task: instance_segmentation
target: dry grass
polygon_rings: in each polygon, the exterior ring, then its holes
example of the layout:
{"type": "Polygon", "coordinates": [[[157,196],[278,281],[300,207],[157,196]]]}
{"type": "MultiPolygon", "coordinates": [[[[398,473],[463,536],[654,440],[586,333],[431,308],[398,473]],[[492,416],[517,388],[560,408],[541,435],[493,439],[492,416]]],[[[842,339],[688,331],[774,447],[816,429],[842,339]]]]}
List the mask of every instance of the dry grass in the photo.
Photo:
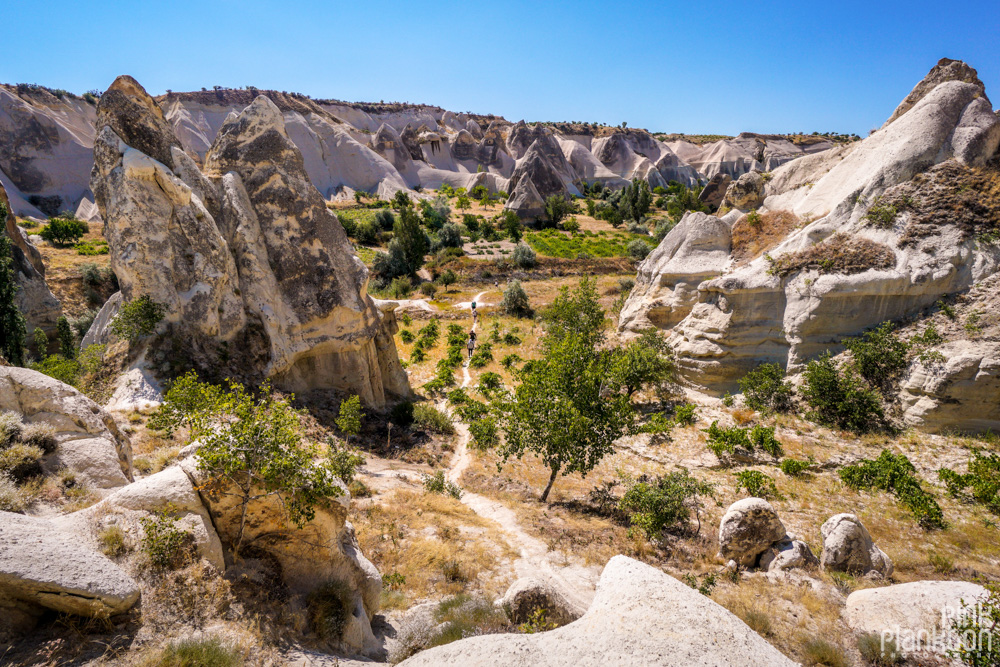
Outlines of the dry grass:
{"type": "Polygon", "coordinates": [[[900,239],[900,246],[912,245],[923,238],[936,234],[942,226],[958,227],[966,237],[991,233],[994,237],[1000,232],[1000,163],[995,160],[987,166],[972,168],[953,161],[948,161],[914,177],[911,181],[890,191],[888,198],[909,197],[914,204],[914,210],[900,239]]]}
{"type": "MultiPolygon", "coordinates": [[[[73,246],[59,247],[43,242],[38,248],[46,270],[45,280],[55,296],[60,300],[65,315],[70,318],[79,316],[92,308],[99,308],[101,304],[88,300],[87,289],[80,276],[80,266],[92,262],[102,269],[110,265],[109,255],[84,256],[77,253],[73,246]]],[[[81,242],[103,240],[103,223],[88,223],[89,231],[81,240],[81,242]]],[[[42,225],[28,231],[29,234],[37,234],[42,225]]],[[[111,294],[102,294],[106,298],[111,294]]]]}
{"type": "Polygon", "coordinates": [[[385,589],[382,601],[386,608],[405,608],[428,597],[438,598],[479,589],[496,598],[510,582],[505,564],[516,556],[494,524],[480,517],[459,501],[443,495],[401,489],[378,497],[377,502],[359,503],[353,520],[362,551],[378,568],[384,577],[402,576],[406,582],[385,589]]]}
{"type": "Polygon", "coordinates": [[[866,238],[838,233],[823,242],[806,249],[786,254],[772,260],[769,272],[780,277],[785,277],[804,270],[816,270],[822,273],[838,273],[851,274],[863,272],[872,269],[889,269],[894,267],[896,262],[895,253],[889,247],[866,238]]]}
{"type": "Polygon", "coordinates": [[[758,215],[759,222],[752,225],[747,214],[737,220],[732,229],[732,256],[740,263],[749,262],[777,245],[793,230],[800,225],[800,221],[795,214],[789,211],[770,211],[758,215]]]}

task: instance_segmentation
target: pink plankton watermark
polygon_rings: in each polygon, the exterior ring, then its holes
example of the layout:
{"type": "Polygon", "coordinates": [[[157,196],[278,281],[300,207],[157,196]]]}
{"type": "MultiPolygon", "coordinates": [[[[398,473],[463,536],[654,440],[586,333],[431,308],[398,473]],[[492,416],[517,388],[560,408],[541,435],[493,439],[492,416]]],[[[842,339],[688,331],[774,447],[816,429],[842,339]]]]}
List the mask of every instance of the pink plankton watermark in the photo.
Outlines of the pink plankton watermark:
{"type": "Polygon", "coordinates": [[[899,626],[884,628],[881,632],[881,649],[884,654],[888,645],[893,644],[898,652],[905,654],[921,651],[932,651],[944,654],[955,653],[963,649],[967,651],[992,651],[994,637],[990,630],[992,623],[991,615],[983,608],[981,601],[975,604],[958,607],[944,606],[941,610],[940,621],[934,628],[915,630],[899,626]],[[968,629],[963,632],[956,632],[952,627],[957,623],[968,629]]]}

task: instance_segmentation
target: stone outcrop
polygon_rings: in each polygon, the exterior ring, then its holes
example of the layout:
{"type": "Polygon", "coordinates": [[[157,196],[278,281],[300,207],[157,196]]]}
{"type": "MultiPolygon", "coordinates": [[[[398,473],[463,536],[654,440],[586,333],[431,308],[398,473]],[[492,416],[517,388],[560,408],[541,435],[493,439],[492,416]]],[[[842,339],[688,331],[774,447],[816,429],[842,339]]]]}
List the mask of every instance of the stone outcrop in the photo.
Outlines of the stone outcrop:
{"type": "Polygon", "coordinates": [[[0,411],[8,411],[19,415],[23,422],[44,424],[53,427],[58,445],[54,453],[47,455],[43,460],[43,467],[50,472],[60,468],[67,468],[75,473],[79,481],[93,488],[104,489],[124,486],[133,480],[131,444],[127,436],[120,432],[111,416],[91,400],[72,387],[41,373],[28,369],[12,367],[0,367],[0,411]]]}
{"type": "Polygon", "coordinates": [[[33,605],[76,615],[101,617],[125,612],[139,600],[139,586],[120,568],[100,553],[79,545],[72,536],[57,529],[49,520],[4,512],[0,512],[0,598],[14,599],[33,605]]]}
{"type": "MultiPolygon", "coordinates": [[[[411,393],[391,340],[395,324],[391,317],[380,314],[367,294],[368,271],[355,256],[341,226],[307,176],[302,155],[290,138],[279,109],[262,96],[239,114],[230,115],[204,158],[204,173],[180,150],[169,126],[161,120],[157,105],[132,79],[121,78],[112,85],[114,105],[100,104],[98,136],[92,185],[106,225],[112,263],[126,301],[145,294],[167,307],[160,331],[165,339],[182,340],[193,366],[251,380],[247,369],[262,369],[260,375],[273,378],[281,387],[298,392],[329,387],[360,395],[366,403],[380,407],[392,397],[411,393]],[[169,162],[143,152],[142,145],[169,162]]],[[[177,350],[160,350],[154,345],[145,356],[154,369],[177,350]]]]}
{"type": "Polygon", "coordinates": [[[529,146],[517,165],[509,181],[509,197],[505,209],[514,211],[523,219],[534,219],[545,217],[544,200],[553,195],[567,196],[569,193],[559,172],[550,160],[545,144],[541,140],[537,140],[529,146]]]}
{"type": "Polygon", "coordinates": [[[823,549],[819,560],[824,569],[846,572],[857,575],[866,575],[874,573],[887,579],[893,573],[893,564],[890,558],[876,546],[866,528],[854,514],[843,513],[833,516],[822,525],[821,530],[823,541],[823,549]]]}
{"type": "Polygon", "coordinates": [[[708,182],[699,195],[699,200],[716,210],[721,206],[728,188],[733,181],[732,177],[728,174],[720,174],[713,177],[708,182]]]}
{"type": "Polygon", "coordinates": [[[970,84],[977,87],[981,94],[985,96],[985,85],[979,80],[977,71],[964,62],[943,57],[931,70],[914,88],[900,104],[886,122],[886,126],[893,122],[915,106],[921,100],[940,84],[951,81],[956,81],[970,84]]]}
{"type": "MultiPolygon", "coordinates": [[[[883,322],[911,317],[946,294],[961,293],[998,270],[1000,252],[979,243],[960,225],[938,224],[913,243],[905,239],[906,222],[914,213],[904,212],[894,224],[882,229],[864,217],[879,198],[906,188],[919,203],[925,198],[914,176],[955,165],[961,168],[981,166],[995,154],[1000,140],[1000,122],[978,84],[952,80],[937,84],[897,120],[851,147],[801,159],[777,168],[765,189],[764,211],[788,211],[806,223],[747,263],[733,263],[718,277],[708,280],[693,276],[699,282],[690,313],[680,322],[674,322],[670,341],[677,354],[679,370],[685,381],[714,393],[737,390],[736,380],[760,363],[779,363],[793,373],[827,349],[840,351],[839,341],[883,322]],[[880,259],[846,272],[836,265],[840,257],[831,250],[828,269],[820,266],[776,272],[771,262],[789,261],[837,238],[879,250],[879,258],[892,253],[888,263],[880,259]]],[[[641,312],[645,291],[636,290],[622,312],[641,312]]],[[[647,323],[641,318],[623,321],[623,328],[636,331],[647,323]]],[[[681,277],[669,274],[667,283],[688,282],[681,277]]],[[[655,285],[658,276],[639,279],[655,285]]],[[[698,266],[696,254],[690,264],[698,266]]]]}
{"type": "Polygon", "coordinates": [[[604,567],[593,604],[579,620],[557,629],[535,634],[488,635],[468,638],[424,651],[401,663],[405,667],[497,664],[539,667],[575,665],[586,666],[635,664],[730,665],[781,667],[795,665],[734,615],[710,599],[659,570],[623,556],[615,556],[604,567]]]}
{"type": "Polygon", "coordinates": [[[640,331],[651,327],[667,329],[679,323],[689,314],[699,298],[698,286],[703,281],[721,274],[730,262],[731,234],[729,225],[713,216],[698,212],[688,212],[656,248],[639,264],[636,284],[620,314],[621,327],[634,331],[640,331]]]}
{"type": "Polygon", "coordinates": [[[774,544],[759,557],[758,567],[762,570],[773,572],[806,568],[818,565],[819,561],[804,541],[787,538],[774,544]]]}
{"type": "Polygon", "coordinates": [[[723,559],[734,560],[741,566],[754,567],[763,553],[787,538],[786,530],[772,506],[765,500],[758,498],[746,498],[732,504],[727,510],[720,523],[719,536],[719,554],[723,559]]]}
{"type": "Polygon", "coordinates": [[[721,205],[744,211],[758,209],[764,202],[765,181],[762,173],[758,171],[751,171],[742,175],[730,184],[721,205]]]}
{"type": "Polygon", "coordinates": [[[518,624],[528,622],[532,614],[539,610],[543,610],[547,621],[562,625],[567,624],[580,618],[587,610],[566,596],[561,589],[546,578],[538,577],[520,578],[512,584],[497,604],[510,614],[511,621],[518,624]]]}

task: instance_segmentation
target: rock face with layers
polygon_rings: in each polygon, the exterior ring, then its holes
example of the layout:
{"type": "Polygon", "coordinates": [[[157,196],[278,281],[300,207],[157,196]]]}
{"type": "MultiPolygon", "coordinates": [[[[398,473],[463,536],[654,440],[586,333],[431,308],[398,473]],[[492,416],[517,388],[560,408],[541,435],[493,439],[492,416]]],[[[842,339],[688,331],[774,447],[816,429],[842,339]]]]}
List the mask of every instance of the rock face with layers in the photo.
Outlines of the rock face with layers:
{"type": "MultiPolygon", "coordinates": [[[[677,354],[679,371],[686,381],[715,393],[736,390],[736,381],[760,363],[779,363],[792,373],[826,350],[840,351],[839,341],[884,322],[911,316],[945,295],[965,291],[1000,268],[1000,252],[975,241],[974,235],[956,225],[939,225],[918,243],[904,243],[905,224],[911,213],[903,213],[895,223],[881,229],[864,217],[879,198],[910,182],[916,175],[944,162],[970,168],[983,165],[995,155],[1000,139],[1000,122],[978,83],[949,80],[933,86],[910,109],[882,129],[848,149],[807,157],[776,169],[765,189],[764,211],[790,211],[806,223],[746,264],[734,264],[719,277],[698,283],[696,302],[684,320],[674,324],[670,340],[677,354]],[[825,251],[822,243],[833,243],[827,248],[879,248],[881,258],[891,252],[892,262],[865,260],[846,271],[836,263],[849,257],[838,250],[825,251]],[[829,268],[817,264],[781,271],[773,269],[812,252],[829,261],[829,268]]],[[[647,284],[659,280],[654,274],[649,281],[640,279],[623,312],[641,312],[647,284]]],[[[623,322],[625,329],[636,330],[646,323],[639,318],[623,322]]],[[[671,275],[668,282],[681,282],[681,278],[671,275]]],[[[706,253],[706,263],[716,259],[706,253]]],[[[698,266],[697,254],[690,263],[698,266]]]]}
{"type": "Polygon", "coordinates": [[[729,665],[789,667],[795,664],[753,631],[734,615],[710,599],[659,570],[619,554],[610,560],[602,573],[593,604],[579,620],[554,630],[535,634],[491,635],[468,638],[424,651],[399,664],[407,667],[500,664],[515,667],[596,666],[638,664],[665,664],[719,666],[729,665]]]}
{"type": "Polygon", "coordinates": [[[55,452],[45,457],[42,464],[49,470],[64,467],[74,472],[80,481],[94,488],[105,489],[121,487],[133,480],[131,444],[127,436],[120,432],[112,417],[91,400],[72,387],[41,373],[28,369],[12,367],[0,367],[0,411],[8,411],[19,415],[24,423],[49,425],[54,429],[57,445],[55,452]]]}
{"type": "Polygon", "coordinates": [[[883,577],[890,577],[893,571],[893,564],[890,558],[876,546],[866,528],[855,515],[844,513],[833,516],[822,525],[823,548],[820,561],[824,569],[847,572],[857,575],[865,575],[875,573],[883,577]]]}
{"type": "MultiPolygon", "coordinates": [[[[411,394],[393,345],[393,317],[379,313],[367,293],[368,271],[354,254],[340,224],[306,174],[302,156],[286,132],[281,112],[267,98],[259,97],[239,115],[230,115],[205,157],[204,174],[180,148],[155,103],[130,77],[120,77],[110,89],[109,105],[99,104],[99,129],[92,185],[106,225],[112,260],[126,302],[144,294],[167,307],[161,340],[181,340],[193,366],[251,380],[255,369],[291,391],[332,388],[358,394],[368,404],[380,407],[392,397],[411,394]],[[162,160],[144,152],[140,146],[157,154],[162,160]]],[[[146,354],[154,367],[176,352],[154,348],[146,354]]]]}

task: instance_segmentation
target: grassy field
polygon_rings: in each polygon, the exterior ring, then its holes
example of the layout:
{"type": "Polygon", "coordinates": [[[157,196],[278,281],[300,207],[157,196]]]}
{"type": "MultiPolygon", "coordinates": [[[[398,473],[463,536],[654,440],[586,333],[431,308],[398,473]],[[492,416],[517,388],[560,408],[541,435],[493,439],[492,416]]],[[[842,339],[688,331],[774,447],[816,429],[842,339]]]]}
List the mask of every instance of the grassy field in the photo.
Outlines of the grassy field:
{"type": "Polygon", "coordinates": [[[594,257],[621,257],[627,255],[627,246],[632,241],[638,239],[648,244],[651,248],[655,248],[656,242],[653,237],[609,230],[593,231],[589,230],[573,233],[550,229],[525,233],[525,241],[539,254],[544,256],[570,259],[586,255],[594,257]]]}

